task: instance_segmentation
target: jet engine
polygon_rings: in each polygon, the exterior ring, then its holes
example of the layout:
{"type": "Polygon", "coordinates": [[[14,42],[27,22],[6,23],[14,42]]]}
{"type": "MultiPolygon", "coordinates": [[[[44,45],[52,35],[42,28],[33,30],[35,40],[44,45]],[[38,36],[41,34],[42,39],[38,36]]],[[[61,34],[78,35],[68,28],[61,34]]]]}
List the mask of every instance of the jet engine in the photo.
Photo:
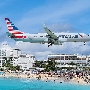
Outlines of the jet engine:
{"type": "Polygon", "coordinates": [[[58,43],[54,43],[54,45],[62,45],[62,42],[58,43]]]}

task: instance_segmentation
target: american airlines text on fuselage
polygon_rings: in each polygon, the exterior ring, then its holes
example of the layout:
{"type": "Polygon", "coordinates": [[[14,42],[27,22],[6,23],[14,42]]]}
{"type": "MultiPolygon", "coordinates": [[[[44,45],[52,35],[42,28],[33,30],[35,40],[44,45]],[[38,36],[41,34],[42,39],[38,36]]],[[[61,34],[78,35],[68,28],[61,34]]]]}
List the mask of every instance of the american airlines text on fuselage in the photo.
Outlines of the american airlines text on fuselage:
{"type": "MultiPolygon", "coordinates": [[[[57,37],[66,38],[78,38],[80,36],[76,35],[60,35],[57,37]]],[[[44,36],[32,36],[34,37],[46,37],[46,35],[44,36]]],[[[27,36],[27,38],[30,38],[31,36],[27,36]]]]}
{"type": "Polygon", "coordinates": [[[64,38],[78,38],[78,35],[59,35],[59,37],[64,38]]]}

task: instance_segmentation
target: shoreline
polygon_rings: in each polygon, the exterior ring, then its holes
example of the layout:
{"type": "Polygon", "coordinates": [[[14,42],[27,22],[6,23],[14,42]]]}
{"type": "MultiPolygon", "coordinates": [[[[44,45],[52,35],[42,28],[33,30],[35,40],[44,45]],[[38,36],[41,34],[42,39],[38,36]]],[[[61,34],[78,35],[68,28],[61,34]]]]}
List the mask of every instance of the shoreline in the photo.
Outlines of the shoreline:
{"type": "Polygon", "coordinates": [[[48,74],[38,74],[40,75],[32,74],[29,75],[25,74],[20,74],[12,73],[14,74],[10,73],[5,73],[7,74],[1,74],[0,77],[9,78],[9,77],[18,78],[31,79],[37,80],[41,80],[47,82],[49,81],[63,83],[68,83],[82,85],[90,85],[90,83],[85,82],[84,79],[80,78],[77,78],[73,77],[72,79],[68,80],[67,80],[63,77],[60,78],[60,77],[51,76],[53,77],[48,76],[48,74]]]}

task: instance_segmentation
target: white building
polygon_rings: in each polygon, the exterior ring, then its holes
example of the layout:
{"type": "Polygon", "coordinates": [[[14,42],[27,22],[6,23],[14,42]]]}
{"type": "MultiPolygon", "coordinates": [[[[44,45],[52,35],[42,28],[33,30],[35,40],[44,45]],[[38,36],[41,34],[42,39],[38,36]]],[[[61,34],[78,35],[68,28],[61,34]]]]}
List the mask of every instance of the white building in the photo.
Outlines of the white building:
{"type": "Polygon", "coordinates": [[[5,61],[6,60],[2,58],[5,57],[6,54],[4,54],[6,53],[1,50],[0,51],[0,67],[2,67],[2,66],[5,61]]]}
{"type": "Polygon", "coordinates": [[[28,69],[33,67],[33,64],[35,60],[35,56],[33,55],[26,54],[22,54],[22,51],[21,50],[16,48],[12,48],[7,44],[2,44],[0,52],[0,67],[2,67],[2,64],[6,62],[6,60],[2,58],[5,57],[7,58],[7,60],[11,57],[12,57],[12,61],[10,63],[14,66],[15,66],[19,65],[21,68],[22,69],[26,69],[24,68],[28,69]]]}
{"type": "Polygon", "coordinates": [[[87,64],[88,59],[87,58],[86,56],[80,56],[76,54],[49,54],[48,56],[48,60],[55,60],[55,62],[56,62],[58,66],[63,65],[64,65],[68,64],[72,62],[76,64],[80,64],[78,65],[83,64],[81,65],[87,64]]]}
{"type": "Polygon", "coordinates": [[[12,61],[13,66],[18,66],[16,65],[20,66],[20,68],[24,70],[27,69],[33,68],[33,64],[35,60],[35,56],[33,55],[22,54],[18,57],[13,58],[13,63],[12,61]]]}
{"type": "Polygon", "coordinates": [[[7,44],[2,44],[1,50],[5,52],[6,53],[6,57],[10,57],[15,56],[16,58],[16,56],[21,54],[21,50],[16,48],[12,48],[7,44]]]}

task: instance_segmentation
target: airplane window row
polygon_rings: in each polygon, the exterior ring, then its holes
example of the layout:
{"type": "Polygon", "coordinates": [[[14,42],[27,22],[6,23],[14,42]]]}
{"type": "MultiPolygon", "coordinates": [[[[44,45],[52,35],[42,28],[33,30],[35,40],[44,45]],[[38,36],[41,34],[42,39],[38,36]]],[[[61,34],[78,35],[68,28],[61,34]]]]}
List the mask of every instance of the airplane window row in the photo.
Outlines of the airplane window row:
{"type": "MultiPolygon", "coordinates": [[[[59,35],[59,37],[64,38],[78,38],[78,35],[70,36],[72,35],[67,36],[69,35],[59,35]]],[[[45,36],[40,36],[41,37],[47,37],[45,36]]],[[[34,37],[38,37],[38,36],[34,36],[34,37]]]]}
{"type": "MultiPolygon", "coordinates": [[[[46,37],[44,36],[39,36],[42,37],[46,37]]],[[[33,36],[36,37],[38,36],[33,36]]]]}
{"type": "Polygon", "coordinates": [[[38,36],[33,36],[36,37],[38,36]]]}

